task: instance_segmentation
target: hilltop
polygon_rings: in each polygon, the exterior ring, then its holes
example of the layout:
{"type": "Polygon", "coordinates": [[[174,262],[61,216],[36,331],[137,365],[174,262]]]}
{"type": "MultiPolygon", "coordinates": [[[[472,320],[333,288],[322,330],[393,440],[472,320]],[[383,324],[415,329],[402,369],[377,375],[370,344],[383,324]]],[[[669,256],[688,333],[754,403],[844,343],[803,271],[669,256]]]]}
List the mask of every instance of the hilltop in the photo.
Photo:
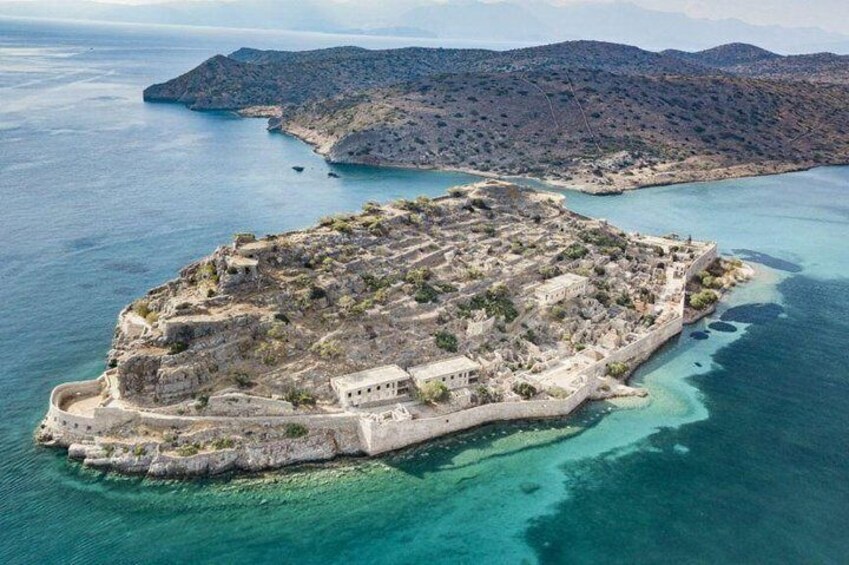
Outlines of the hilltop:
{"type": "Polygon", "coordinates": [[[182,102],[193,109],[223,109],[271,118],[270,128],[300,136],[332,161],[396,166],[449,168],[499,176],[530,176],[593,192],[613,192],[648,185],[772,173],[849,162],[849,85],[849,58],[830,54],[783,56],[750,45],[732,44],[694,53],[669,50],[657,53],[629,46],[593,41],[575,41],[506,51],[417,48],[375,50],[347,47],[301,52],[287,52],[241,49],[228,56],[216,56],[183,76],[145,90],[145,100],[182,102]]]}

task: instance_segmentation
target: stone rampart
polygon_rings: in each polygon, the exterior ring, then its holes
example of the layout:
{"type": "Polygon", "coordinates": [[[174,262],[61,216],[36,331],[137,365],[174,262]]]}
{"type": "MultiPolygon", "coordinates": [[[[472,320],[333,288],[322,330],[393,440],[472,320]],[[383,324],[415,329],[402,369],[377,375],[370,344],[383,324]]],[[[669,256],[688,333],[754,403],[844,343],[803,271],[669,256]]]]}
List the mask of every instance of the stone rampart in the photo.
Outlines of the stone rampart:
{"type": "Polygon", "coordinates": [[[395,450],[432,439],[443,435],[468,429],[488,423],[499,421],[545,418],[563,416],[569,414],[587,399],[592,391],[595,383],[587,383],[565,399],[536,401],[501,402],[483,405],[436,417],[398,421],[366,419],[359,420],[364,451],[370,456],[395,450]]]}

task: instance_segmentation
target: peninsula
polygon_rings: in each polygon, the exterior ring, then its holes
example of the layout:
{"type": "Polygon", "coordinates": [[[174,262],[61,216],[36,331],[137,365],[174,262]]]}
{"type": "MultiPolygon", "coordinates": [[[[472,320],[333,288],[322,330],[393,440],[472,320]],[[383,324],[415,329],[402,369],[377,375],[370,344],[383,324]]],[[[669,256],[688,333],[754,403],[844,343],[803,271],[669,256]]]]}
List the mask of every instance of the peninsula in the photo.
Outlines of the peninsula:
{"type": "Polygon", "coordinates": [[[629,373],[690,321],[709,311],[724,291],[749,276],[739,262],[718,258],[716,244],[625,233],[609,224],[570,212],[559,195],[492,180],[450,190],[446,197],[365,204],[361,213],[328,217],[310,229],[262,237],[241,233],[209,256],[182,269],[178,278],[153,290],[121,311],[105,372],[95,380],[62,384],[54,389],[36,439],[43,444],[68,448],[69,456],[89,466],[156,477],[180,477],[267,469],[355,454],[376,455],[489,422],[566,416],[587,400],[645,393],[626,384],[629,373]]]}
{"type": "Polygon", "coordinates": [[[574,41],[507,51],[415,48],[380,50],[345,47],[299,52],[241,49],[228,56],[215,56],[184,75],[145,90],[145,100],[179,102],[198,110],[234,110],[246,116],[269,117],[269,129],[299,136],[332,162],[459,170],[494,177],[527,177],[593,193],[613,193],[644,186],[758,175],[849,163],[849,56],[826,54],[782,56],[751,45],[732,44],[694,53],[670,50],[657,53],[625,45],[588,41],[574,41]]]}

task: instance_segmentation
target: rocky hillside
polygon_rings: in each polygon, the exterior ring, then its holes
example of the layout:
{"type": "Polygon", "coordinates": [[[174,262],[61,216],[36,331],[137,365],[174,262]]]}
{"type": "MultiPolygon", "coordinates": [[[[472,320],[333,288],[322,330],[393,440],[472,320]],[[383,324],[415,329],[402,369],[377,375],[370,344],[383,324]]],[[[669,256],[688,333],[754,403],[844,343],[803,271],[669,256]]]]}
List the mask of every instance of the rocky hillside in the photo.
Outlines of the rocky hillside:
{"type": "Polygon", "coordinates": [[[829,54],[781,56],[751,45],[733,44],[695,53],[668,51],[657,53],[626,46],[599,42],[577,41],[508,51],[413,48],[377,51],[348,47],[296,53],[241,49],[228,57],[216,56],[183,76],[145,90],[146,100],[180,101],[195,109],[230,109],[273,118],[270,127],[302,137],[333,161],[404,166],[454,168],[495,175],[519,175],[547,179],[594,192],[614,192],[639,186],[789,171],[821,164],[841,164],[849,161],[849,87],[849,58],[829,54]]]}
{"type": "Polygon", "coordinates": [[[403,85],[306,105],[290,111],[272,125],[314,143],[331,161],[464,169],[499,175],[521,175],[563,182],[597,192],[608,192],[649,184],[773,172],[822,163],[841,163],[849,160],[849,91],[842,87],[721,77],[652,77],[619,75],[600,71],[583,70],[540,73],[478,73],[426,79],[403,85]]]}

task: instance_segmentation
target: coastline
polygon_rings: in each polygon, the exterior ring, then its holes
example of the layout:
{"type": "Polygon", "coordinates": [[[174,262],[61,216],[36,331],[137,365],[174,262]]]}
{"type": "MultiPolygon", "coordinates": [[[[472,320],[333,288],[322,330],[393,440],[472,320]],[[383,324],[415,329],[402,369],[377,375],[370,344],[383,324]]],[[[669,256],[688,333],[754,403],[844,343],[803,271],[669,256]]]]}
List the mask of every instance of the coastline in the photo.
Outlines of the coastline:
{"type": "Polygon", "coordinates": [[[375,160],[333,160],[330,152],[339,139],[322,135],[302,127],[284,123],[281,117],[282,108],[278,106],[256,106],[232,111],[244,118],[260,118],[268,120],[267,128],[269,132],[290,136],[310,146],[314,152],[331,164],[348,164],[412,170],[428,170],[468,174],[487,179],[526,180],[560,190],[570,190],[598,196],[615,195],[630,191],[680,184],[695,184],[737,179],[780,175],[788,173],[808,171],[816,168],[847,166],[849,162],[831,162],[823,163],[808,161],[799,163],[770,161],[721,166],[711,166],[709,158],[692,157],[682,161],[672,161],[658,164],[654,173],[634,174],[628,171],[605,171],[610,182],[599,184],[598,179],[592,172],[579,168],[565,169],[573,178],[567,181],[559,178],[504,174],[470,168],[380,162],[375,160]]]}

